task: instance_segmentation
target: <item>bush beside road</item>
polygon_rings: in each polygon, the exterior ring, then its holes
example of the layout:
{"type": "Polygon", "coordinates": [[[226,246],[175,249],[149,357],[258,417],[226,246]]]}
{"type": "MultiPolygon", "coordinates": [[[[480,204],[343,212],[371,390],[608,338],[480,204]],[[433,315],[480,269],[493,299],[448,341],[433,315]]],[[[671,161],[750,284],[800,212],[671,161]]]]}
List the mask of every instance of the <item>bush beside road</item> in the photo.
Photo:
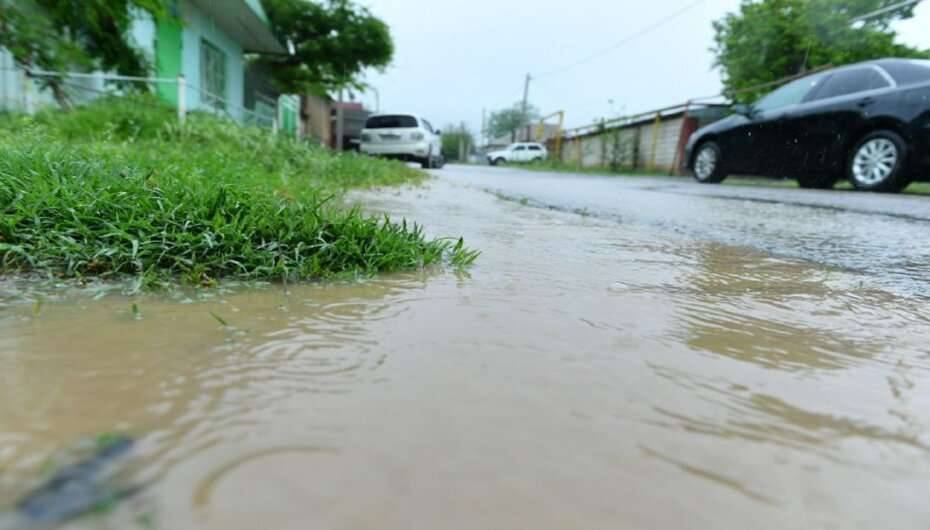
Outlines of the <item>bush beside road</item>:
{"type": "Polygon", "coordinates": [[[172,109],[149,97],[107,99],[67,113],[47,112],[33,117],[5,116],[0,121],[0,273],[30,273],[67,278],[133,276],[146,288],[178,281],[210,285],[223,278],[247,280],[312,280],[414,269],[447,261],[459,266],[475,258],[459,241],[426,239],[420,227],[369,216],[335,203],[347,189],[420,182],[426,175],[405,165],[351,155],[342,156],[255,128],[244,128],[208,115],[191,115],[183,126],[178,124],[172,109]]]}

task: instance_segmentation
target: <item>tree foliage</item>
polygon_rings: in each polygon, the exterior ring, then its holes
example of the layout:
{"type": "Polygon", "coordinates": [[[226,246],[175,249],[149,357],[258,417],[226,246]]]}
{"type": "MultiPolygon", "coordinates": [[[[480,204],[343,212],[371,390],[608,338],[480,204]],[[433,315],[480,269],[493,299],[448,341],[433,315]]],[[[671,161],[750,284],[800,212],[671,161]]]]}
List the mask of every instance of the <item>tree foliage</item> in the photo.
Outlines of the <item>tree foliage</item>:
{"type": "Polygon", "coordinates": [[[487,135],[491,138],[495,138],[507,135],[512,135],[515,131],[532,122],[539,119],[540,113],[538,109],[531,104],[528,104],[526,115],[524,118],[521,102],[517,102],[513,106],[491,113],[487,126],[487,135]]]}
{"type": "MultiPolygon", "coordinates": [[[[157,16],[167,16],[165,0],[0,0],[0,45],[10,52],[17,64],[25,68],[58,71],[97,69],[138,76],[146,75],[151,67],[142,52],[135,47],[129,37],[134,11],[143,10],[157,16]]],[[[61,79],[44,77],[39,79],[40,84],[51,89],[62,104],[67,104],[61,79]]]]}
{"type": "Polygon", "coordinates": [[[360,88],[357,78],[365,68],[383,68],[390,64],[395,49],[388,26],[366,8],[356,5],[350,0],[326,0],[318,3],[305,0],[261,0],[274,31],[282,41],[293,43],[295,54],[287,56],[265,56],[258,59],[269,64],[278,88],[286,92],[300,93],[349,86],[360,88]]]}
{"type": "Polygon", "coordinates": [[[929,53],[897,43],[890,25],[893,21],[913,16],[914,5],[893,10],[858,24],[851,23],[854,18],[899,3],[901,0],[743,0],[739,10],[714,23],[716,66],[722,70],[725,91],[740,101],[751,101],[767,90],[746,89],[798,74],[814,68],[830,65],[835,66],[884,57],[926,57],[929,53]]]}

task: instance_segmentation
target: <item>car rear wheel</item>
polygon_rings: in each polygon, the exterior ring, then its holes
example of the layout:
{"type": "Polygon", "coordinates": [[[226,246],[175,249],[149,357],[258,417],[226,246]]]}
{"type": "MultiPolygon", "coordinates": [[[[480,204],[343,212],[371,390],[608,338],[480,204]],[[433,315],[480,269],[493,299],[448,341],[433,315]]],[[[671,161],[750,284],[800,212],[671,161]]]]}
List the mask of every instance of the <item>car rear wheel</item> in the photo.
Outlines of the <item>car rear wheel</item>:
{"type": "Polygon", "coordinates": [[[727,176],[723,168],[723,159],[722,152],[718,144],[712,141],[709,141],[699,145],[694,158],[693,169],[693,176],[698,182],[708,184],[714,184],[721,183],[727,176]]]}
{"type": "Polygon", "coordinates": [[[902,191],[911,181],[905,173],[907,154],[907,145],[901,136],[891,130],[878,130],[867,135],[857,143],[850,155],[847,167],[847,174],[849,180],[855,188],[863,191],[896,192],[902,191]]]}
{"type": "Polygon", "coordinates": [[[432,154],[431,149],[429,153],[422,161],[421,164],[422,169],[432,169],[436,167],[436,162],[432,154]]]}

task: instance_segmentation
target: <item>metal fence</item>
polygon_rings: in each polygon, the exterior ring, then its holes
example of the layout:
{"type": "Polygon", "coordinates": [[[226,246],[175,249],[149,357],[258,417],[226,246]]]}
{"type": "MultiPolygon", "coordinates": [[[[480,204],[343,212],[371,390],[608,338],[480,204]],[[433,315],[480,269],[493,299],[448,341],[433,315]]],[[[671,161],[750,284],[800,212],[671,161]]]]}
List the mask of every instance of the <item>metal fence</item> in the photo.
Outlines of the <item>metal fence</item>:
{"type": "Polygon", "coordinates": [[[62,101],[69,106],[83,105],[105,96],[116,96],[139,92],[155,94],[161,99],[176,107],[178,120],[183,123],[190,112],[206,112],[244,125],[261,127],[275,133],[284,130],[299,137],[300,127],[297,118],[299,112],[297,98],[292,96],[282,96],[278,100],[266,102],[260,110],[249,109],[203,89],[189,82],[182,76],[174,78],[141,77],[125,76],[106,73],[56,72],[20,68],[15,66],[8,54],[0,53],[0,111],[24,112],[31,115],[40,110],[50,108],[62,108],[62,101]],[[61,90],[57,95],[43,85],[42,80],[57,77],[61,90]]]}

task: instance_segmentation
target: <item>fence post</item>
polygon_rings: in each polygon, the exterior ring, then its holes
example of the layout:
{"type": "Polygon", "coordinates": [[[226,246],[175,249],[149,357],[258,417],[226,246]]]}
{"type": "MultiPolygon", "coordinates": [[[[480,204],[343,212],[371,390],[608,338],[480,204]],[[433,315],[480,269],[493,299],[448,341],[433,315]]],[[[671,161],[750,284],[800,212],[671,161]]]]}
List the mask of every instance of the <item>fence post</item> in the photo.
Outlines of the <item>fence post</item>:
{"type": "Polygon", "coordinates": [[[184,124],[186,119],[186,80],[183,74],[179,74],[177,78],[177,88],[178,92],[177,97],[178,119],[181,124],[184,124]]]}
{"type": "Polygon", "coordinates": [[[27,115],[33,115],[35,112],[35,104],[33,90],[33,82],[28,70],[24,69],[22,78],[23,88],[23,99],[24,109],[27,115]]]}
{"type": "Polygon", "coordinates": [[[279,124],[278,119],[276,116],[272,121],[272,131],[274,135],[277,135],[279,128],[279,124]]]}

